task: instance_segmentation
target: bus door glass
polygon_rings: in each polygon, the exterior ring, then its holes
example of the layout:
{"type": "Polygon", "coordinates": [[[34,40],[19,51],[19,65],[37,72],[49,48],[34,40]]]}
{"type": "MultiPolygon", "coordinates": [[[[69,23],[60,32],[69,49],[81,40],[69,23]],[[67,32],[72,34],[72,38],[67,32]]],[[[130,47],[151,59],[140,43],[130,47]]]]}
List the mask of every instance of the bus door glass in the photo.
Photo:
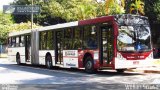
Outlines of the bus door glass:
{"type": "Polygon", "coordinates": [[[56,31],[56,47],[55,51],[56,55],[55,54],[56,58],[56,64],[63,64],[63,30],[59,31],[56,31]]]}
{"type": "Polygon", "coordinates": [[[30,53],[31,43],[31,36],[30,35],[26,35],[25,39],[26,37],[25,44],[25,52],[26,62],[30,62],[30,55],[31,51],[30,53]]]}
{"type": "Polygon", "coordinates": [[[112,26],[102,26],[100,27],[101,31],[101,45],[102,49],[101,47],[102,51],[102,58],[100,59],[105,60],[106,63],[109,64],[110,64],[111,61],[113,57],[113,50],[114,52],[113,48],[114,50],[113,44],[114,38],[112,26]]]}

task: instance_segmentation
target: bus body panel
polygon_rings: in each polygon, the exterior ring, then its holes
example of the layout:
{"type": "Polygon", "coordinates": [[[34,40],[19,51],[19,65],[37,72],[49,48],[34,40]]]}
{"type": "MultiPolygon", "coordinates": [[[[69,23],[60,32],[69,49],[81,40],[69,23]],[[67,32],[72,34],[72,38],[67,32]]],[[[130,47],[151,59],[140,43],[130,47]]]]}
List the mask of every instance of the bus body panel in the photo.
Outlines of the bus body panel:
{"type": "Polygon", "coordinates": [[[64,67],[68,68],[72,68],[70,67],[74,68],[78,68],[79,67],[78,62],[78,50],[63,50],[63,61],[64,67]]]}
{"type": "Polygon", "coordinates": [[[52,65],[55,66],[55,51],[53,50],[39,50],[39,64],[41,65],[45,65],[46,63],[45,59],[48,52],[49,54],[50,52],[52,59],[52,65]]]}
{"type": "Polygon", "coordinates": [[[84,61],[87,56],[85,56],[89,54],[93,60],[94,64],[94,68],[98,68],[96,69],[100,68],[99,57],[99,50],[78,50],[78,60],[79,68],[83,68],[84,66],[84,61]]]}
{"type": "Polygon", "coordinates": [[[137,53],[139,52],[128,53],[116,52],[122,55],[121,56],[127,60],[145,60],[148,56],[152,54],[151,51],[149,52],[145,52],[137,53]]]}
{"type": "Polygon", "coordinates": [[[83,68],[83,58],[84,54],[83,50],[78,50],[78,64],[79,68],[83,68]]]}
{"type": "Polygon", "coordinates": [[[18,47],[14,48],[8,48],[8,56],[11,61],[16,61],[16,56],[18,52],[20,55],[20,62],[22,63],[26,63],[25,58],[25,47],[18,47]]]}
{"type": "Polygon", "coordinates": [[[121,60],[117,58],[115,58],[115,69],[124,69],[133,68],[142,67],[149,66],[153,66],[154,62],[154,59],[150,59],[138,60],[131,60],[133,61],[125,60],[121,60]]]}
{"type": "MultiPolygon", "coordinates": [[[[142,56],[146,58],[141,59],[140,57],[140,59],[128,60],[129,59],[122,56],[122,54],[121,56],[119,52],[118,54],[119,56],[115,58],[115,69],[131,68],[143,67],[148,66],[153,66],[154,64],[153,53],[149,52],[151,53],[147,56],[142,56]]],[[[135,55],[136,57],[139,55],[135,55]]],[[[131,58],[131,55],[130,56],[131,58]]]]}

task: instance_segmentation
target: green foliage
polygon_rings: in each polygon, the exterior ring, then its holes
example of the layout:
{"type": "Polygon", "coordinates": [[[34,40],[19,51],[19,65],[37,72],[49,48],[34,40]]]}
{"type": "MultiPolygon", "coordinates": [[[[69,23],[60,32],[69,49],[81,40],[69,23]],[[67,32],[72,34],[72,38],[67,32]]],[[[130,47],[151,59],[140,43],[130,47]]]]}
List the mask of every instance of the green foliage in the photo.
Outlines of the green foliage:
{"type": "Polygon", "coordinates": [[[124,6],[124,0],[107,0],[106,3],[106,14],[108,15],[121,14],[125,13],[124,6]]]}
{"type": "Polygon", "coordinates": [[[146,0],[145,3],[145,10],[146,16],[148,16],[150,20],[150,23],[154,24],[152,23],[158,23],[159,22],[157,18],[158,18],[159,11],[158,10],[160,7],[156,5],[158,5],[159,2],[160,4],[160,0],[153,0],[155,1],[151,0],[146,0]]]}
{"type": "Polygon", "coordinates": [[[106,0],[106,14],[108,15],[121,14],[126,13],[137,14],[144,15],[144,0],[106,0]]]}
{"type": "MultiPolygon", "coordinates": [[[[30,29],[31,25],[31,22],[16,24],[15,25],[13,19],[12,21],[12,16],[9,14],[3,14],[1,11],[0,14],[0,44],[8,43],[7,42],[8,33],[11,32],[23,30],[30,29]]],[[[39,26],[34,24],[33,26],[34,28],[39,27],[39,26]]]]}
{"type": "Polygon", "coordinates": [[[2,44],[6,42],[6,40],[9,30],[10,27],[9,26],[13,24],[13,22],[12,18],[10,14],[6,14],[8,15],[2,13],[1,11],[0,13],[0,44],[2,44]]]}
{"type": "Polygon", "coordinates": [[[129,6],[130,9],[129,13],[134,14],[144,15],[144,0],[132,0],[134,1],[130,1],[130,8],[129,6]]]}
{"type": "Polygon", "coordinates": [[[159,37],[160,29],[159,31],[160,25],[160,5],[159,7],[160,3],[160,0],[145,0],[145,13],[148,18],[149,16],[149,19],[151,27],[152,37],[152,41],[154,45],[155,46],[160,47],[160,35],[159,37]]]}
{"type": "MultiPolygon", "coordinates": [[[[11,32],[16,31],[20,31],[24,30],[31,29],[31,22],[26,22],[28,23],[23,23],[15,24],[11,25],[9,29],[11,32]]],[[[33,28],[41,27],[39,25],[33,24],[33,28]]]]}
{"type": "MultiPolygon", "coordinates": [[[[41,25],[45,25],[44,22],[46,22],[50,24],[54,24],[61,23],[68,21],[82,20],[99,16],[105,15],[105,4],[103,3],[97,3],[96,0],[34,0],[34,5],[40,5],[41,7],[41,13],[37,15],[34,15],[34,21],[40,24],[41,25]]],[[[24,15],[13,15],[16,22],[18,23],[23,22],[22,20],[26,21],[24,22],[30,21],[30,16],[24,15]]],[[[12,4],[21,5],[29,5],[31,4],[31,0],[17,0],[12,4]]]]}
{"type": "Polygon", "coordinates": [[[104,15],[104,5],[103,3],[99,3],[99,5],[96,1],[90,0],[80,0],[82,1],[78,0],[61,0],[61,2],[57,0],[52,0],[48,6],[49,9],[48,9],[51,14],[51,16],[56,17],[61,17],[61,18],[66,20],[69,21],[82,20],[95,17],[97,16],[104,15]]]}
{"type": "Polygon", "coordinates": [[[160,23],[160,0],[156,0],[158,1],[154,4],[154,12],[155,12],[157,16],[156,15],[158,23],[160,23]]]}

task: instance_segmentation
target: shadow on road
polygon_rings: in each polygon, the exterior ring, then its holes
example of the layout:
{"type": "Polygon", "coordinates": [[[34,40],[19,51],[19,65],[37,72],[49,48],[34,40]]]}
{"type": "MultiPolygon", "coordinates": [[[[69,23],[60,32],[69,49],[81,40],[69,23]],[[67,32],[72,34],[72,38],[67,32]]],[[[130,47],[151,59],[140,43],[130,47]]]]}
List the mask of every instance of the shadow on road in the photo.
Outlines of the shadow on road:
{"type": "Polygon", "coordinates": [[[61,68],[55,67],[57,68],[48,69],[44,66],[37,66],[25,65],[7,64],[0,64],[0,73],[6,74],[9,75],[11,74],[12,76],[14,73],[14,77],[10,76],[10,78],[17,78],[14,80],[18,80],[18,84],[74,84],[85,84],[83,83],[92,84],[96,83],[100,84],[104,83],[109,84],[126,83],[126,79],[128,81],[131,81],[127,79],[132,78],[137,75],[144,75],[140,73],[128,73],[130,72],[123,73],[119,73],[112,71],[99,71],[95,73],[97,74],[88,74],[84,72],[86,71],[79,69],[71,69],[61,68]],[[126,78],[122,78],[121,76],[127,76],[126,78]],[[27,76],[30,75],[32,76],[27,76]]]}
{"type": "Polygon", "coordinates": [[[74,75],[74,77],[78,77],[91,76],[89,75],[96,76],[130,76],[139,75],[143,75],[143,73],[134,73],[130,72],[118,73],[114,70],[112,70],[106,71],[108,70],[102,71],[98,71],[94,74],[88,74],[82,69],[68,68],[64,68],[54,67],[51,69],[47,69],[45,66],[41,65],[42,66],[36,65],[30,65],[22,64],[24,65],[8,64],[0,64],[0,67],[3,67],[7,69],[3,71],[0,72],[3,73],[8,72],[14,70],[23,71],[28,72],[41,74],[54,76],[63,77],[65,73],[65,77],[66,75],[68,76],[72,76],[73,73],[74,75]]]}
{"type": "Polygon", "coordinates": [[[75,85],[71,84],[59,84],[45,85],[20,85],[18,86],[20,90],[22,89],[25,90],[30,90],[28,89],[33,90],[47,90],[45,89],[50,90],[126,90],[126,88],[124,84],[100,84],[94,83],[96,84],[73,84],[75,85]]]}

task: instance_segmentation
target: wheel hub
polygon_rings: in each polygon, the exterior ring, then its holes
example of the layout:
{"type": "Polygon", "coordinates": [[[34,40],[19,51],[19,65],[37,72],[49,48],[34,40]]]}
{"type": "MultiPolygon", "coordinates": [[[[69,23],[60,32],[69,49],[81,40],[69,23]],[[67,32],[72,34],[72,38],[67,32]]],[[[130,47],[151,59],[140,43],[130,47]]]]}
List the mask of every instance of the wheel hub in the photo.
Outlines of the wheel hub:
{"type": "Polygon", "coordinates": [[[50,67],[51,65],[51,64],[50,60],[47,60],[47,66],[50,67]]]}
{"type": "Polygon", "coordinates": [[[92,62],[88,61],[86,65],[87,68],[90,69],[92,68],[92,62]]]}

